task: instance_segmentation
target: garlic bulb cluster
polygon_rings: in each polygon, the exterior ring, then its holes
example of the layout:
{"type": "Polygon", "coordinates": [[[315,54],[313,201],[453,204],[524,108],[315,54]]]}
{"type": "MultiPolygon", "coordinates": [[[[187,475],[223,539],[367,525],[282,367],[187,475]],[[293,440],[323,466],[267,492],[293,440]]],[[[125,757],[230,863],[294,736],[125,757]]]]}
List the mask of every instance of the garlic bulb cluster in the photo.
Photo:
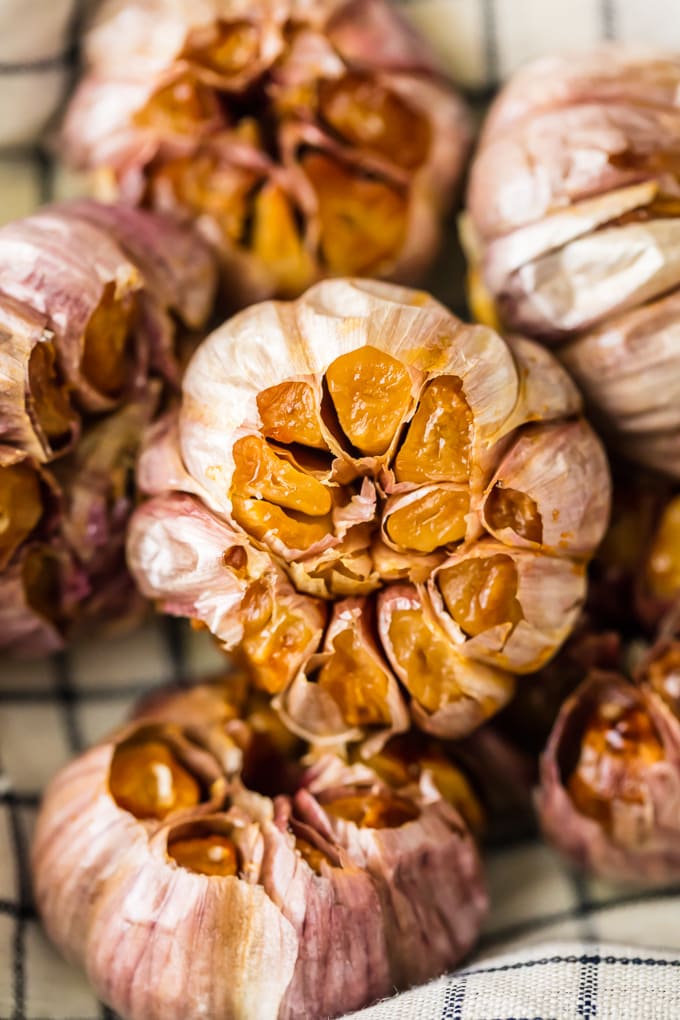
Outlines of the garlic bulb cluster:
{"type": "Polygon", "coordinates": [[[286,734],[267,709],[239,698],[230,687],[200,686],[191,691],[163,696],[144,706],[134,722],[63,769],[49,785],[38,821],[33,853],[34,894],[48,933],[69,959],[83,966],[99,997],[131,1020],[180,1020],[200,1016],[208,1020],[300,1020],[336,1016],[438,974],[457,963],[475,941],[487,904],[476,847],[459,813],[440,796],[427,761],[422,762],[417,779],[392,775],[392,786],[366,763],[351,765],[328,753],[303,770],[286,734]]]}
{"type": "Polygon", "coordinates": [[[680,332],[677,325],[680,306],[680,233],[677,140],[680,129],[680,59],[637,47],[617,45],[581,55],[543,59],[519,72],[492,105],[471,171],[465,234],[472,261],[472,299],[480,316],[496,313],[504,325],[559,347],[559,356],[578,382],[598,419],[624,455],[674,478],[680,478],[680,332]]]}
{"type": "Polygon", "coordinates": [[[38,654],[58,649],[75,626],[101,618],[130,618],[139,614],[142,605],[124,565],[125,528],[133,503],[134,460],[142,433],[158,411],[163,385],[179,386],[178,346],[205,323],[213,307],[217,272],[210,251],[192,234],[149,213],[81,200],[52,206],[0,230],[0,649],[38,654]]]}
{"type": "Polygon", "coordinates": [[[431,262],[439,245],[441,225],[462,172],[470,134],[465,108],[436,67],[428,48],[386,0],[110,0],[100,6],[85,38],[86,71],[69,108],[64,130],[64,150],[70,162],[95,171],[98,191],[192,222],[221,254],[229,297],[236,307],[270,296],[295,297],[319,277],[345,275],[379,276],[414,282],[431,262]]]}
{"type": "Polygon", "coordinates": [[[580,398],[566,374],[545,350],[521,338],[507,342],[484,326],[466,326],[425,293],[376,282],[340,279],[317,284],[295,303],[260,303],[229,320],[199,347],[184,377],[182,409],[154,427],[140,459],[139,485],[151,498],[134,513],[128,537],[128,563],[142,591],[168,612],[202,621],[227,649],[234,649],[259,689],[270,694],[287,725],[310,742],[331,744],[370,738],[367,753],[412,723],[440,737],[462,737],[509,701],[516,675],[540,669],[568,636],[585,596],[585,566],[604,531],[609,511],[609,474],[602,446],[580,415],[580,398]]]}

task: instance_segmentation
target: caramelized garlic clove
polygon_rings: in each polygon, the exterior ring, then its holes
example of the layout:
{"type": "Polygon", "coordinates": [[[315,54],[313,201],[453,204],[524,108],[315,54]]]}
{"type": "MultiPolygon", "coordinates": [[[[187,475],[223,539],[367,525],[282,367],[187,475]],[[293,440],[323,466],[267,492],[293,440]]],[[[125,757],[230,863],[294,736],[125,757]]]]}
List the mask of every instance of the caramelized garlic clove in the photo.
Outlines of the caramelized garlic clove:
{"type": "Polygon", "coordinates": [[[277,706],[284,720],[296,733],[321,745],[336,744],[339,740],[354,739],[365,730],[370,734],[371,745],[384,742],[389,733],[407,729],[408,715],[397,683],[372,632],[371,612],[365,599],[350,598],[335,602],[321,652],[312,659],[278,700],[277,706]]]}
{"type": "Polygon", "coordinates": [[[420,728],[437,736],[447,738],[463,737],[504,706],[512,696],[514,685],[512,677],[496,668],[463,657],[454,642],[430,615],[417,588],[407,585],[392,585],[378,596],[378,627],[382,645],[395,673],[412,698],[410,708],[413,719],[420,728]]]}
{"type": "Polygon", "coordinates": [[[457,544],[466,536],[470,506],[469,492],[465,487],[453,485],[423,486],[405,495],[392,497],[386,501],[383,513],[381,531],[385,542],[400,551],[411,551],[426,554],[457,544]]]}
{"type": "Polygon", "coordinates": [[[606,455],[600,442],[585,421],[571,423],[529,427],[525,429],[505,456],[489,485],[482,506],[482,520],[491,534],[505,544],[542,549],[555,555],[590,556],[603,537],[609,518],[610,488],[601,481],[607,477],[606,455]]]}
{"type": "Polygon", "coordinates": [[[680,858],[674,848],[676,823],[671,804],[676,803],[680,792],[678,753],[680,737],[677,719],[651,690],[634,686],[617,674],[595,673],[563,704],[541,761],[541,782],[536,803],[545,836],[567,857],[605,879],[656,882],[671,881],[678,873],[680,858]]]}
{"type": "Polygon", "coordinates": [[[559,647],[571,631],[584,600],[586,584],[584,564],[527,550],[513,549],[490,539],[486,539],[455,555],[434,570],[427,584],[427,592],[438,622],[459,646],[462,655],[519,674],[531,672],[541,667],[559,647]],[[446,600],[445,587],[448,591],[449,608],[446,600]]]}
{"type": "Polygon", "coordinates": [[[21,458],[5,457],[0,449],[0,570],[4,569],[22,544],[34,530],[43,516],[44,507],[39,473],[31,463],[21,458]]]}

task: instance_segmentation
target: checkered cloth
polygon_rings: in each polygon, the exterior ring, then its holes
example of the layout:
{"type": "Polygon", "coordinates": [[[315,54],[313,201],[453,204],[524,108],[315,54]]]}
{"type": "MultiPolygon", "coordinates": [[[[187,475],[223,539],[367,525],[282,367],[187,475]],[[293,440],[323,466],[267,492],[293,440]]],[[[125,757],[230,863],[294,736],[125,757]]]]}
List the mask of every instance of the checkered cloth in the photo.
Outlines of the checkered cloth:
{"type": "MultiPolygon", "coordinates": [[[[680,1010],[680,886],[658,890],[614,889],[566,871],[553,853],[538,842],[523,842],[488,853],[487,868],[493,907],[475,958],[468,967],[452,975],[352,1016],[368,1020],[484,1020],[527,1017],[557,1020],[678,1020],[680,1010]],[[662,945],[678,951],[657,952],[645,947],[662,945]]],[[[96,1002],[83,976],[64,963],[43,936],[31,902],[28,851],[41,788],[69,758],[122,722],[140,694],[167,681],[179,683],[224,671],[224,660],[208,637],[175,620],[156,620],[130,636],[79,644],[66,654],[35,662],[2,664],[0,691],[0,1016],[4,1020],[112,1020],[113,1014],[96,1002]]]]}
{"type": "MultiPolygon", "coordinates": [[[[515,1020],[522,1018],[549,1020],[678,1020],[680,1009],[680,886],[654,890],[613,888],[567,871],[547,848],[536,842],[523,842],[488,853],[487,864],[493,908],[474,959],[463,970],[352,1016],[368,1020],[515,1020]]],[[[224,670],[224,661],[208,638],[175,620],[156,620],[131,636],[77,645],[66,654],[27,664],[0,659],[0,1020],[114,1020],[112,1012],[96,1002],[83,976],[64,963],[43,936],[31,902],[28,849],[41,789],[60,766],[121,722],[138,696],[165,682],[183,683],[224,670]]],[[[428,0],[400,0],[407,12],[429,35],[472,98],[484,102],[496,81],[526,59],[551,49],[584,46],[603,38],[621,37],[680,46],[677,0],[428,0]]],[[[74,0],[0,0],[0,145],[22,141],[40,130],[61,96],[71,61],[70,31],[87,3],[74,0]],[[20,11],[28,31],[21,33],[16,11],[20,11]]],[[[28,214],[40,203],[79,192],[82,183],[57,168],[42,152],[0,158],[0,222],[28,214]]],[[[462,314],[462,260],[452,241],[429,282],[433,292],[462,314]]]]}

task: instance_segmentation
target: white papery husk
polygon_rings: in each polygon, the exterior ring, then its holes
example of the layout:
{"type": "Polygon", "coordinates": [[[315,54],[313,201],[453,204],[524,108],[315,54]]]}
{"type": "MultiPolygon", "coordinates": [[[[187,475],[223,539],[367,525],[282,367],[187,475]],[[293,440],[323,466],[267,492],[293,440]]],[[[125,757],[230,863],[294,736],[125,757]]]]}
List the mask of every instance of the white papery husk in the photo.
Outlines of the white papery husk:
{"type": "Polygon", "coordinates": [[[601,482],[607,475],[607,458],[603,447],[586,421],[579,420],[566,424],[548,424],[524,429],[499,466],[489,486],[481,511],[483,521],[489,533],[507,545],[539,549],[555,555],[585,556],[597,546],[603,537],[609,518],[610,486],[601,482]],[[485,517],[486,502],[495,487],[514,489],[533,498],[541,518],[542,534],[540,543],[527,539],[509,527],[495,529],[485,517]]]}

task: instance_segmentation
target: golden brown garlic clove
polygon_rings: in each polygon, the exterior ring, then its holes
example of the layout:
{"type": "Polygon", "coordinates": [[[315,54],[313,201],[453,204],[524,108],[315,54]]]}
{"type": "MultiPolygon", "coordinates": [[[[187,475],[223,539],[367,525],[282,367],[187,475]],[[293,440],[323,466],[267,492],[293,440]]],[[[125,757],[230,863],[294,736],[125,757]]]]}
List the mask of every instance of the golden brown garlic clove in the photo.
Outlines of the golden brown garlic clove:
{"type": "MultiPolygon", "coordinates": [[[[272,789],[273,800],[234,774],[227,776],[210,750],[226,723],[218,702],[228,696],[223,685],[161,695],[150,705],[155,722],[139,722],[66,767],[48,787],[37,825],[33,862],[36,901],[51,938],[72,961],[84,966],[98,996],[131,1020],[178,1019],[201,1011],[207,1019],[262,1017],[273,1020],[340,1015],[455,964],[475,940],[486,905],[476,848],[458,814],[430,789],[425,797],[413,785],[393,792],[369,767],[348,765],[334,755],[325,755],[297,779],[295,791],[272,789]],[[167,754],[191,773],[204,791],[200,805],[141,822],[114,800],[111,777],[116,753],[137,755],[144,773],[147,759],[167,766],[167,754]],[[188,710],[193,718],[190,733],[167,721],[188,710]]],[[[251,726],[252,713],[238,720],[242,737],[251,726]]],[[[276,787],[280,772],[268,776],[276,787]]]]}
{"type": "Polygon", "coordinates": [[[572,628],[585,595],[585,565],[603,532],[608,511],[609,479],[600,444],[582,420],[575,388],[547,353],[518,340],[511,347],[489,329],[465,326],[423,293],[373,282],[337,280],[317,285],[296,303],[265,303],[240,314],[214,333],[193,360],[185,378],[183,403],[177,423],[159,432],[142,458],[142,483],[156,495],[136,512],[128,541],[129,559],[143,589],[172,612],[203,620],[251,674],[256,685],[276,697],[276,706],[296,733],[326,745],[368,737],[375,741],[406,728],[409,710],[418,725],[441,736],[462,737],[505,704],[513,692],[512,674],[535,671],[553,654],[572,628]],[[239,364],[238,379],[225,366],[239,364]]]}
{"type": "Polygon", "coordinates": [[[359,274],[414,279],[430,265],[439,245],[443,220],[458,183],[470,135],[466,111],[415,32],[401,23],[384,0],[372,0],[369,16],[353,1],[302,6],[292,0],[222,11],[159,3],[166,30],[161,40],[144,5],[136,0],[126,0],[124,32],[120,32],[117,3],[104,4],[85,37],[86,70],[66,119],[64,136],[72,162],[97,173],[101,190],[194,223],[221,255],[229,298],[238,306],[265,297],[294,297],[325,275],[359,274]]]}
{"type": "Polygon", "coordinates": [[[648,686],[636,687],[616,674],[594,674],[567,700],[561,710],[541,762],[541,783],[537,803],[542,829],[553,844],[572,860],[606,879],[655,882],[673,880],[680,866],[677,850],[677,805],[680,794],[680,767],[678,757],[680,730],[677,718],[648,686]]]}

